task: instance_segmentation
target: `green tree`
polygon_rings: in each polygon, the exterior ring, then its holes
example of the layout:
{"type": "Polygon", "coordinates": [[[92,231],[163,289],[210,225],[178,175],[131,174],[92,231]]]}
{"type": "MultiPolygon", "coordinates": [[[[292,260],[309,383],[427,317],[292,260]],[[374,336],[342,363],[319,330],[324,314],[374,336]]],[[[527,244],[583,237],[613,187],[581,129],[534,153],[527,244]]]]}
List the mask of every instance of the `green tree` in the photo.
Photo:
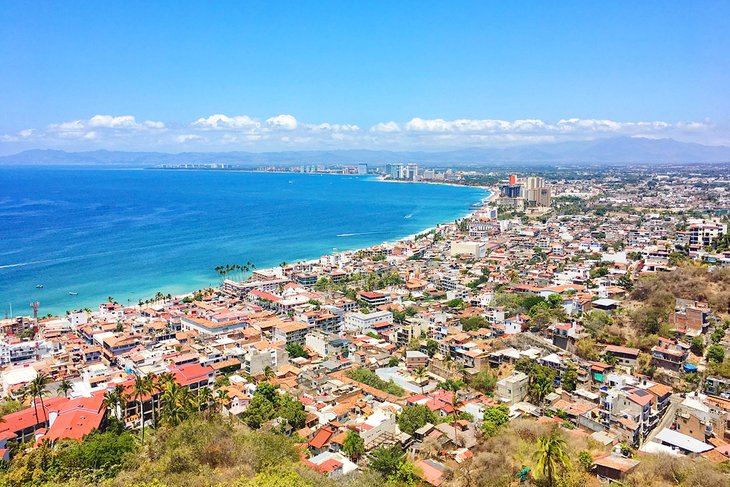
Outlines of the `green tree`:
{"type": "Polygon", "coordinates": [[[537,402],[541,407],[545,398],[545,397],[554,391],[553,378],[546,376],[542,376],[532,381],[530,391],[532,396],[537,402]]]}
{"type": "Polygon", "coordinates": [[[561,307],[563,303],[563,299],[561,295],[559,294],[550,294],[547,300],[548,304],[551,309],[557,309],[561,307]]]}
{"type": "Polygon", "coordinates": [[[482,316],[478,315],[460,319],[463,331],[467,332],[483,328],[487,328],[489,325],[488,321],[482,316]]]}
{"type": "Polygon", "coordinates": [[[309,358],[310,355],[299,342],[289,342],[285,347],[286,350],[291,358],[299,358],[297,357],[309,358]]]}
{"type": "Polygon", "coordinates": [[[487,369],[483,369],[477,373],[471,381],[470,386],[479,391],[485,394],[493,392],[496,386],[497,378],[487,369]]]}
{"type": "Polygon", "coordinates": [[[243,421],[250,427],[254,429],[258,429],[267,421],[273,418],[275,411],[273,404],[261,394],[254,394],[246,410],[242,416],[243,421]]]}
{"type": "Polygon", "coordinates": [[[439,347],[439,343],[435,340],[429,338],[426,342],[426,353],[430,356],[428,357],[433,357],[436,352],[437,352],[439,347]]]}
{"type": "Polygon", "coordinates": [[[306,420],[307,414],[304,409],[303,405],[299,400],[295,399],[288,394],[283,394],[278,401],[278,405],[277,414],[282,418],[294,429],[301,429],[304,425],[306,420]]]}
{"type": "Polygon", "coordinates": [[[701,357],[704,353],[705,343],[702,337],[698,336],[692,338],[690,350],[694,354],[701,357]]]}
{"type": "Polygon", "coordinates": [[[449,308],[456,309],[462,309],[465,307],[465,303],[463,299],[459,298],[455,298],[450,300],[446,303],[449,308]]]}
{"type": "Polygon", "coordinates": [[[402,412],[398,415],[397,420],[399,426],[402,431],[408,434],[413,435],[415,431],[422,427],[428,423],[435,424],[437,421],[435,414],[425,405],[416,404],[412,406],[404,408],[402,412]]]}
{"type": "Polygon", "coordinates": [[[5,415],[9,414],[25,409],[25,407],[21,401],[16,399],[6,399],[0,402],[0,418],[4,417],[5,415]]]}
{"type": "Polygon", "coordinates": [[[628,272],[618,278],[617,283],[618,286],[628,291],[632,290],[634,286],[634,284],[628,272]]]}
{"type": "Polygon", "coordinates": [[[712,363],[723,363],[724,359],[725,352],[722,346],[717,344],[713,344],[708,347],[706,356],[708,361],[712,363]]]}
{"type": "Polygon", "coordinates": [[[289,487],[293,486],[302,487],[314,487],[314,484],[304,478],[297,472],[289,468],[282,466],[276,468],[264,471],[257,474],[253,478],[243,477],[235,484],[235,487],[289,487]]]}
{"type": "Polygon", "coordinates": [[[501,427],[509,421],[509,408],[503,404],[496,406],[491,406],[486,409],[483,416],[482,429],[483,435],[490,437],[495,435],[501,427]]]}
{"type": "Polygon", "coordinates": [[[69,378],[64,377],[59,383],[58,387],[58,391],[59,395],[63,395],[64,397],[68,397],[69,394],[73,388],[73,387],[72,383],[67,379],[69,378]]]}
{"type": "Polygon", "coordinates": [[[105,391],[103,402],[104,407],[111,410],[116,420],[121,421],[124,419],[124,410],[125,412],[128,397],[123,386],[121,385],[116,385],[113,389],[105,391]]]}
{"type": "Polygon", "coordinates": [[[484,421],[490,421],[499,427],[505,425],[509,420],[509,409],[505,404],[501,404],[496,406],[491,406],[486,409],[483,416],[484,421]]]}
{"type": "Polygon", "coordinates": [[[575,391],[577,383],[578,377],[575,367],[570,366],[563,371],[561,378],[561,385],[564,390],[571,392],[575,391]]]}
{"type": "Polygon", "coordinates": [[[589,451],[584,450],[580,450],[578,457],[578,462],[583,470],[587,472],[591,470],[593,463],[593,458],[589,451]]]}
{"type": "Polygon", "coordinates": [[[570,465],[570,459],[567,452],[567,443],[557,429],[553,429],[547,434],[543,435],[538,438],[538,448],[532,457],[536,460],[538,469],[546,479],[550,487],[555,486],[555,481],[558,471],[570,465]]]}
{"type": "Polygon", "coordinates": [[[428,370],[424,367],[419,367],[413,371],[412,374],[413,377],[418,384],[421,384],[421,391],[423,394],[423,382],[427,379],[428,375],[428,370]]]}
{"type": "Polygon", "coordinates": [[[359,433],[353,430],[350,430],[345,438],[343,442],[343,451],[351,460],[356,461],[365,453],[364,440],[359,434],[359,433]]]}
{"type": "Polygon", "coordinates": [[[599,355],[595,340],[588,338],[583,338],[576,341],[576,354],[580,357],[589,360],[594,360],[598,359],[599,355]]]}
{"type": "Polygon", "coordinates": [[[138,410],[140,418],[141,432],[141,439],[144,444],[145,425],[144,410],[144,398],[152,392],[149,382],[143,377],[139,375],[135,375],[132,393],[138,404],[138,410]]]}
{"type": "Polygon", "coordinates": [[[406,460],[403,460],[398,464],[395,472],[388,477],[388,484],[407,485],[412,485],[419,481],[419,479],[414,465],[406,460]]]}
{"type": "Polygon", "coordinates": [[[38,401],[40,401],[41,407],[43,414],[44,422],[48,422],[47,412],[43,398],[48,394],[48,386],[51,382],[49,375],[44,372],[39,372],[34,379],[31,380],[28,387],[28,393],[31,395],[33,402],[36,421],[36,424],[40,424],[40,417],[38,411],[38,401]]]}
{"type": "Polygon", "coordinates": [[[405,454],[399,445],[393,445],[395,446],[387,447],[381,446],[373,450],[369,457],[369,467],[382,475],[387,479],[396,474],[400,464],[405,460],[405,454]]]}

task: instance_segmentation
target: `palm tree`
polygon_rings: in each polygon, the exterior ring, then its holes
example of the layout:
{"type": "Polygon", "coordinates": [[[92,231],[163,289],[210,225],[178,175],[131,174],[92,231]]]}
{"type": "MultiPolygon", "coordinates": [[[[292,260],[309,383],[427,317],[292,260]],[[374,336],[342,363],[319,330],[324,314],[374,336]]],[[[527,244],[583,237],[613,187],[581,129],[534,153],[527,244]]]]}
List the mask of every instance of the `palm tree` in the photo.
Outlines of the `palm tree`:
{"type": "Polygon", "coordinates": [[[222,414],[224,406],[230,401],[230,397],[226,389],[218,389],[216,392],[216,401],[218,405],[220,414],[222,414]]]}
{"type": "Polygon", "coordinates": [[[23,385],[19,388],[13,395],[15,399],[16,399],[22,403],[26,400],[29,394],[29,391],[28,386],[23,385]]]}
{"type": "Polygon", "coordinates": [[[37,405],[36,396],[36,388],[31,382],[28,387],[24,393],[24,395],[31,395],[33,404],[36,421],[36,426],[34,426],[34,433],[37,426],[40,422],[37,405]]]}
{"type": "Polygon", "coordinates": [[[169,372],[163,372],[165,373],[158,374],[157,379],[158,383],[160,383],[162,389],[164,390],[168,384],[175,382],[175,375],[169,372]]]}
{"type": "Polygon", "coordinates": [[[144,379],[147,391],[150,396],[151,404],[152,424],[155,425],[156,423],[155,398],[155,394],[159,392],[157,383],[156,378],[153,374],[148,374],[144,379]]]}
{"type": "Polygon", "coordinates": [[[567,444],[565,440],[554,427],[549,434],[538,437],[538,449],[534,454],[534,458],[538,464],[538,468],[547,479],[550,487],[554,486],[555,474],[558,469],[566,467],[570,465],[570,459],[567,450],[567,444]]]}
{"type": "Polygon", "coordinates": [[[118,411],[116,407],[117,405],[117,398],[114,389],[110,389],[112,390],[108,390],[104,393],[103,400],[103,406],[107,409],[112,410],[116,419],[119,419],[118,415],[118,411]]]}
{"type": "Polygon", "coordinates": [[[551,393],[554,389],[551,379],[544,379],[536,381],[532,385],[532,390],[533,394],[537,399],[540,407],[542,407],[545,397],[551,393]]]}
{"type": "Polygon", "coordinates": [[[117,405],[118,409],[119,419],[123,421],[126,416],[127,406],[130,397],[123,385],[119,384],[115,386],[114,390],[117,400],[117,405]]]}
{"type": "Polygon", "coordinates": [[[124,386],[120,385],[116,385],[113,389],[107,391],[104,395],[104,399],[103,403],[105,407],[112,410],[116,419],[122,422],[124,415],[123,411],[125,411],[128,397],[125,390],[124,386]]]}
{"type": "Polygon", "coordinates": [[[148,383],[143,376],[135,375],[135,380],[133,388],[133,395],[138,403],[140,417],[141,429],[141,437],[143,443],[144,441],[144,405],[143,398],[151,392],[149,388],[148,383]]]}
{"type": "Polygon", "coordinates": [[[59,384],[58,391],[60,395],[61,393],[64,397],[68,397],[69,392],[73,389],[72,383],[71,383],[65,376],[59,384]]]}
{"type": "Polygon", "coordinates": [[[47,387],[51,380],[48,374],[41,372],[30,382],[29,391],[33,398],[37,423],[40,423],[37,408],[36,398],[40,399],[41,405],[44,415],[44,422],[48,421],[47,413],[43,399],[43,396],[48,393],[47,387]]]}
{"type": "Polygon", "coordinates": [[[458,431],[456,422],[458,418],[457,409],[461,404],[459,397],[459,391],[463,388],[465,384],[458,380],[447,379],[441,386],[442,389],[452,392],[452,398],[453,420],[455,442],[458,447],[458,431]]]}
{"type": "Polygon", "coordinates": [[[180,388],[179,401],[179,406],[184,410],[186,414],[187,414],[194,409],[195,398],[189,388],[185,387],[180,388]]]}
{"type": "Polygon", "coordinates": [[[274,377],[275,375],[275,373],[272,367],[268,366],[267,365],[264,369],[264,377],[266,381],[267,381],[274,377]]]}
{"type": "Polygon", "coordinates": [[[213,395],[211,389],[206,387],[199,389],[197,399],[198,412],[201,412],[203,407],[205,407],[207,412],[208,408],[209,410],[210,403],[213,399],[213,395]]]}
{"type": "Polygon", "coordinates": [[[168,382],[162,397],[164,405],[161,411],[161,415],[165,421],[172,426],[178,425],[188,417],[192,398],[190,391],[186,388],[182,388],[175,382],[168,382]]]}
{"type": "MultiPolygon", "coordinates": [[[[427,371],[425,367],[421,366],[422,367],[418,367],[413,373],[413,376],[416,381],[420,384],[422,384],[422,382],[427,376],[427,371]]],[[[421,385],[421,392],[423,395],[423,385],[421,385]]]]}

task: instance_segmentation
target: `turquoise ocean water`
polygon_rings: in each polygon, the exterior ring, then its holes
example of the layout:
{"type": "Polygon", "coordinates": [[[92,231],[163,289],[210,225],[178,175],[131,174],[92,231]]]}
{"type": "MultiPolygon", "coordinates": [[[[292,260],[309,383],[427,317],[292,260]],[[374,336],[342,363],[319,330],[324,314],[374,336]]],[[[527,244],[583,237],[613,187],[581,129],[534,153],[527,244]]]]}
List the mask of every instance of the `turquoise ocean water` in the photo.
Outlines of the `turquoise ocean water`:
{"type": "Polygon", "coordinates": [[[360,248],[410,235],[469,213],[469,205],[489,195],[482,189],[440,185],[384,183],[370,177],[206,171],[187,171],[111,168],[0,167],[0,313],[12,310],[14,315],[32,313],[28,303],[37,300],[41,303],[39,314],[61,313],[70,308],[93,307],[110,295],[123,304],[136,303],[159,292],[177,294],[220,283],[215,266],[250,261],[260,268],[322,256],[335,251],[360,248]]]}

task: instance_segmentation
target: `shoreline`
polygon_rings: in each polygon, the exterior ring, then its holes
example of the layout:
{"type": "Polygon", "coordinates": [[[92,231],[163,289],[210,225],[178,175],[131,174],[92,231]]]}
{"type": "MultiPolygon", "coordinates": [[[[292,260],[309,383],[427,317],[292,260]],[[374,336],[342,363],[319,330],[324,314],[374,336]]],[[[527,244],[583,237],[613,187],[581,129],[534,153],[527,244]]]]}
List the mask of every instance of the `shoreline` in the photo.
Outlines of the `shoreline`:
{"type": "MultiPolygon", "coordinates": [[[[292,263],[297,262],[301,262],[305,263],[315,261],[324,256],[341,255],[347,253],[352,253],[386,244],[401,242],[407,240],[413,240],[419,235],[430,232],[444,225],[449,225],[454,222],[442,222],[406,236],[397,238],[393,240],[382,240],[375,244],[365,247],[361,247],[335,252],[324,253],[318,257],[310,259],[305,259],[293,260],[292,263]]],[[[486,186],[469,186],[461,184],[456,184],[444,183],[443,185],[466,188],[478,188],[489,193],[489,196],[480,199],[479,203],[488,204],[500,197],[494,188],[486,186]]],[[[442,183],[431,183],[420,181],[389,181],[379,177],[374,179],[379,182],[422,184],[431,184],[438,185],[442,183]]],[[[197,289],[186,293],[172,296],[175,299],[180,299],[190,296],[203,289],[197,289]]],[[[461,220],[472,217],[479,209],[471,210],[463,216],[456,217],[456,220],[461,220]]],[[[133,308],[140,307],[135,304],[133,308]]],[[[282,175],[287,173],[283,170],[282,175]]],[[[217,285],[214,289],[218,289],[217,285]]],[[[342,175],[347,177],[347,174],[342,175]]]]}
{"type": "MultiPolygon", "coordinates": [[[[288,262],[307,262],[319,260],[322,256],[338,255],[347,253],[351,253],[389,243],[412,240],[418,235],[431,231],[443,225],[452,224],[454,220],[458,220],[472,216],[478,209],[469,208],[449,219],[445,219],[406,235],[399,235],[392,238],[379,240],[368,245],[354,244],[351,248],[347,245],[333,247],[315,255],[292,260],[284,259],[288,262]]],[[[177,300],[194,294],[198,291],[212,287],[217,288],[221,285],[218,276],[210,278],[208,285],[202,284],[201,281],[209,280],[202,276],[191,276],[189,280],[193,281],[192,285],[187,285],[178,281],[157,289],[165,294],[171,294],[177,300]]],[[[377,182],[399,182],[415,184],[447,185],[454,187],[474,188],[478,199],[472,203],[489,204],[496,196],[494,189],[486,186],[473,186],[448,183],[417,181],[388,181],[373,175],[349,175],[359,177],[366,177],[377,182]]],[[[75,299],[63,299],[59,304],[48,311],[53,317],[63,318],[67,312],[89,307],[93,310],[105,300],[92,297],[93,302],[81,301],[74,303],[75,299]]],[[[166,301],[153,302],[148,305],[138,303],[154,296],[154,291],[147,292],[136,289],[124,293],[123,295],[136,296],[137,299],[120,299],[119,303],[123,306],[135,309],[158,305],[166,301]]],[[[276,267],[277,263],[261,267],[263,268],[276,267]]],[[[14,314],[14,316],[27,316],[27,314],[14,314]]],[[[258,173],[266,171],[249,171],[258,173]]],[[[251,278],[249,273],[245,278],[251,278]]],[[[273,262],[277,259],[268,259],[273,262]]],[[[343,239],[344,244],[348,239],[343,239]]]]}
{"type": "MultiPolygon", "coordinates": [[[[352,253],[386,244],[401,242],[401,241],[414,240],[417,235],[430,232],[444,225],[452,224],[454,222],[443,222],[427,228],[418,232],[392,240],[384,240],[372,245],[364,247],[360,247],[337,252],[324,253],[319,257],[328,256],[341,255],[347,253],[352,253]]],[[[487,204],[492,202],[500,196],[495,189],[485,186],[471,186],[446,183],[442,184],[456,187],[478,188],[489,193],[489,196],[480,199],[480,203],[487,204]]],[[[374,179],[380,182],[420,184],[431,184],[438,185],[442,183],[436,182],[432,183],[417,181],[404,181],[386,180],[379,177],[374,179]]],[[[197,289],[186,293],[172,296],[176,300],[191,296],[203,289],[197,289]]],[[[471,210],[463,216],[457,217],[456,220],[472,217],[479,209],[471,210]]],[[[295,260],[291,263],[300,262],[306,263],[318,260],[320,258],[311,258],[313,259],[295,260]]],[[[132,308],[140,308],[136,303],[132,308]]],[[[217,285],[214,289],[218,289],[217,285]]]]}

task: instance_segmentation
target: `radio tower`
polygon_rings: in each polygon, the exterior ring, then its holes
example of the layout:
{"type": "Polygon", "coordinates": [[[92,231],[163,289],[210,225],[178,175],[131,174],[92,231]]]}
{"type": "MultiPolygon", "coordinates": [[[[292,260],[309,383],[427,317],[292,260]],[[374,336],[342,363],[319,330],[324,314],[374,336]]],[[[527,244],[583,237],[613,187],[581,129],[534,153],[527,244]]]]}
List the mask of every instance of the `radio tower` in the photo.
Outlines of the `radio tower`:
{"type": "Polygon", "coordinates": [[[40,305],[40,303],[39,301],[35,301],[30,303],[30,307],[32,307],[34,312],[33,316],[35,321],[37,322],[37,312],[40,305]]]}

